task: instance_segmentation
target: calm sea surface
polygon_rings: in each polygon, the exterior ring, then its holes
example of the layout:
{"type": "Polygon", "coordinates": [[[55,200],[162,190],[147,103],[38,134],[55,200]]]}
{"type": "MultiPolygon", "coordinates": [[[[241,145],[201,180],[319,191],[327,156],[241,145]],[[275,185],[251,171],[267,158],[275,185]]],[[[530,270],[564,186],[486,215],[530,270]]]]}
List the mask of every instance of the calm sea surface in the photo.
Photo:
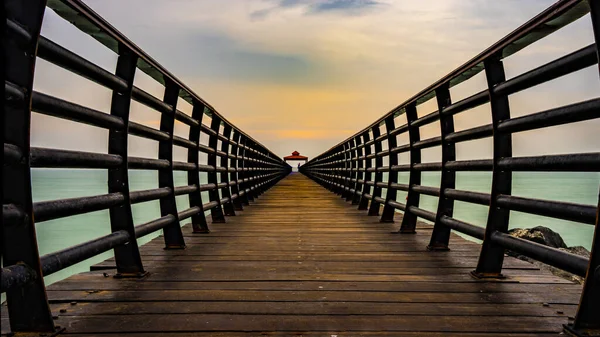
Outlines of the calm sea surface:
{"type": "MultiPolygon", "coordinates": [[[[514,173],[513,178],[513,195],[527,197],[594,205],[598,204],[598,195],[600,180],[600,173],[514,173]]],[[[107,172],[103,170],[64,170],[34,169],[32,173],[33,197],[34,201],[39,201],[95,195],[107,193],[107,172]]],[[[110,233],[108,210],[39,223],[36,227],[40,254],[47,254],[110,233]]],[[[516,212],[510,212],[510,227],[532,227],[540,225],[549,227],[560,233],[569,246],[580,245],[590,249],[593,226],[516,212]]],[[[491,183],[491,174],[486,172],[457,172],[457,189],[481,192],[489,192],[491,183]]],[[[457,201],[455,205],[454,217],[475,225],[484,226],[487,216],[487,207],[457,201]]],[[[90,265],[103,261],[113,255],[110,251],[46,277],[47,285],[76,273],[88,271],[90,265]]],[[[130,171],[130,190],[152,189],[157,187],[158,177],[156,171],[130,171]]],[[[160,217],[158,201],[132,205],[135,224],[140,224],[160,217]]],[[[440,173],[423,172],[422,185],[431,186],[439,185],[440,173]]],[[[437,205],[437,197],[422,196],[420,202],[421,207],[435,212],[437,205]]],[[[175,186],[187,185],[186,172],[175,174],[175,186]]],[[[178,196],[177,200],[178,210],[189,208],[188,196],[178,196]]],[[[140,244],[146,243],[160,233],[154,233],[139,240],[140,244]]],[[[408,184],[408,174],[400,174],[399,182],[408,184]]],[[[405,192],[399,191],[397,200],[403,202],[406,196],[405,192]]],[[[201,181],[206,182],[206,174],[201,174],[201,181]]],[[[208,195],[203,193],[204,200],[208,200],[208,195]]]]}

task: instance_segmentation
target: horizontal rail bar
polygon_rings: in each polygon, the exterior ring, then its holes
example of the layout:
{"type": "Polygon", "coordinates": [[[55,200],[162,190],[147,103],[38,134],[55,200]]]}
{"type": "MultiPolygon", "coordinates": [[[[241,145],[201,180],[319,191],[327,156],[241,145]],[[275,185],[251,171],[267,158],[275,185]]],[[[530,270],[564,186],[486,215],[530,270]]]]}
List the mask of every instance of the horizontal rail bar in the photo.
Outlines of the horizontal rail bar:
{"type": "Polygon", "coordinates": [[[30,150],[30,163],[31,167],[40,168],[85,168],[106,169],[119,167],[122,163],[122,158],[118,155],[66,150],[32,147],[30,150]]]}
{"type": "Polygon", "coordinates": [[[550,265],[574,274],[580,276],[585,277],[589,260],[586,258],[530,241],[512,236],[506,233],[494,232],[491,236],[492,241],[507,249],[529,257],[536,260],[550,265]]]}
{"type": "Polygon", "coordinates": [[[195,185],[190,185],[186,186],[179,186],[175,187],[175,189],[174,193],[177,197],[177,195],[182,195],[189,194],[198,190],[198,187],[195,185]]]}
{"type": "Polygon", "coordinates": [[[171,194],[170,188],[166,187],[160,188],[135,191],[130,192],[130,203],[135,204],[155,200],[165,197],[171,194]]]}
{"type": "Polygon", "coordinates": [[[500,95],[508,95],[563,76],[596,64],[597,60],[596,45],[592,44],[577,51],[529,71],[509,80],[499,84],[493,89],[495,94],[500,95]]]}
{"type": "Polygon", "coordinates": [[[408,207],[408,211],[417,216],[430,221],[434,222],[436,217],[436,214],[432,212],[413,206],[408,207]]]}
{"type": "Polygon", "coordinates": [[[479,139],[487,137],[491,137],[493,134],[493,128],[491,124],[487,124],[489,125],[485,125],[464,130],[456,132],[450,133],[443,138],[448,142],[452,142],[456,143],[459,142],[479,139]]]}
{"type": "Polygon", "coordinates": [[[174,215],[169,214],[160,218],[151,221],[135,226],[135,234],[136,238],[140,238],[163,228],[177,220],[174,215]]]}
{"type": "Polygon", "coordinates": [[[516,171],[562,171],[585,172],[593,172],[600,171],[600,151],[593,153],[570,154],[562,155],[550,155],[526,157],[501,158],[498,162],[498,167],[502,169],[516,171]]]}
{"type": "Polygon", "coordinates": [[[594,206],[563,202],[545,200],[526,198],[507,195],[499,195],[496,199],[497,205],[515,211],[524,212],[544,216],[594,225],[596,218],[596,207],[594,206]]]}
{"type": "Polygon", "coordinates": [[[414,185],[412,186],[411,187],[412,191],[422,194],[433,196],[439,196],[440,194],[440,189],[436,187],[424,186],[418,185],[414,185]]]}
{"type": "Polygon", "coordinates": [[[125,124],[121,118],[80,105],[58,98],[49,95],[34,91],[32,94],[32,111],[64,119],[69,120],[107,129],[116,129],[121,130],[125,128],[125,124]]]}
{"type": "Polygon", "coordinates": [[[462,233],[478,239],[483,240],[485,235],[485,228],[479,227],[462,221],[445,215],[440,217],[440,222],[444,225],[450,228],[462,233]]]}
{"type": "Polygon", "coordinates": [[[37,56],[45,60],[97,83],[113,90],[123,91],[127,89],[127,85],[126,81],[109,72],[78,55],[57,44],[45,37],[40,36],[38,43],[38,47],[37,56]]]}
{"type": "Polygon", "coordinates": [[[33,211],[35,219],[37,223],[70,216],[87,213],[95,211],[107,209],[116,206],[121,205],[125,200],[124,196],[120,193],[111,193],[97,196],[72,198],[48,201],[39,202],[33,203],[33,211]]]}
{"type": "Polygon", "coordinates": [[[95,256],[126,243],[130,240],[129,234],[125,230],[120,230],[96,239],[85,242],[56,252],[45,255],[40,258],[42,267],[43,276],[48,276],[58,271],[95,256]]]}
{"type": "Polygon", "coordinates": [[[178,214],[178,218],[180,221],[188,218],[191,217],[196,214],[200,213],[202,210],[200,207],[196,206],[195,206],[179,212],[178,214]]]}
{"type": "Polygon", "coordinates": [[[166,141],[170,139],[170,137],[168,133],[134,122],[130,121],[129,124],[129,134],[157,141],[166,141]]]}
{"type": "Polygon", "coordinates": [[[2,270],[0,280],[0,292],[4,293],[9,289],[13,287],[22,287],[32,282],[38,278],[37,273],[33,269],[26,265],[22,263],[17,264],[5,267],[2,267],[2,270]]]}
{"type": "Polygon", "coordinates": [[[483,205],[489,205],[491,198],[490,194],[470,191],[466,191],[446,188],[444,191],[444,196],[455,200],[473,203],[483,205]]]}
{"type": "Polygon", "coordinates": [[[583,121],[596,118],[600,118],[600,97],[583,102],[573,104],[521,117],[511,119],[500,122],[498,126],[498,131],[503,132],[510,132],[512,133],[565,124],[583,121]]]}
{"type": "Polygon", "coordinates": [[[169,168],[170,164],[168,160],[160,159],[145,158],[137,157],[128,157],[128,169],[134,169],[155,170],[169,168]]]}
{"type": "Polygon", "coordinates": [[[488,90],[484,90],[471,96],[456,102],[446,107],[442,110],[442,114],[447,115],[453,115],[479,106],[485,104],[489,102],[489,95],[488,90]]]}

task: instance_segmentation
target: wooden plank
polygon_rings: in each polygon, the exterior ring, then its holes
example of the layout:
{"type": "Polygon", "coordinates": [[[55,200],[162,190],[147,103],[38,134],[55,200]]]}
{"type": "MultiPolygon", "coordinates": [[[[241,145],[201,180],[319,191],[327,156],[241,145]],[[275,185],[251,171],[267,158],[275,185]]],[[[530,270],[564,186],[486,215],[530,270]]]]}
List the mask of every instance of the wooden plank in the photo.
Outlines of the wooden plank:
{"type": "Polygon", "coordinates": [[[199,289],[208,290],[268,290],[291,291],[323,290],[338,291],[367,291],[390,292],[447,292],[460,293],[465,292],[482,293],[542,293],[561,292],[578,293],[582,290],[580,285],[572,284],[530,284],[502,282],[472,282],[454,283],[448,282],[444,283],[436,282],[358,282],[304,281],[281,282],[277,281],[256,281],[246,282],[224,281],[215,282],[191,281],[154,281],[150,278],[142,280],[122,280],[113,278],[91,273],[85,273],[54,284],[47,288],[52,291],[57,290],[124,290],[128,291],[141,290],[195,290],[199,289]]]}
{"type": "Polygon", "coordinates": [[[64,311],[65,316],[115,315],[144,314],[237,314],[284,315],[430,315],[438,316],[442,313],[451,312],[453,316],[507,316],[526,317],[530,316],[543,317],[563,317],[573,316],[576,311],[576,305],[560,305],[554,304],[547,306],[539,304],[483,304],[461,303],[430,303],[426,305],[419,303],[403,303],[399,305],[395,303],[345,302],[258,302],[249,303],[242,301],[195,301],[191,302],[171,301],[161,301],[159,302],[127,302],[116,305],[111,302],[93,303],[85,302],[74,305],[66,303],[52,305],[52,311],[57,312],[64,311]]]}
{"type": "Polygon", "coordinates": [[[578,304],[577,293],[568,292],[546,293],[466,293],[434,292],[398,292],[354,291],[330,291],[326,290],[310,291],[284,291],[274,290],[257,292],[252,290],[198,290],[143,290],[135,291],[105,290],[83,291],[50,291],[48,295],[51,302],[88,301],[104,301],[119,302],[138,301],[237,301],[316,302],[342,301],[347,302],[383,302],[406,303],[537,303],[578,304]]]}
{"type": "Polygon", "coordinates": [[[81,333],[94,333],[110,331],[119,331],[119,333],[139,332],[206,331],[243,331],[250,332],[273,331],[285,332],[298,331],[344,332],[367,331],[384,331],[389,332],[406,331],[427,333],[432,332],[550,332],[562,332],[562,325],[568,322],[567,317],[524,317],[502,316],[446,316],[442,320],[439,316],[413,315],[383,315],[379,316],[365,315],[352,315],[351,317],[330,315],[261,315],[195,314],[165,314],[148,316],[134,315],[62,316],[55,323],[66,327],[70,332],[81,333]]]}

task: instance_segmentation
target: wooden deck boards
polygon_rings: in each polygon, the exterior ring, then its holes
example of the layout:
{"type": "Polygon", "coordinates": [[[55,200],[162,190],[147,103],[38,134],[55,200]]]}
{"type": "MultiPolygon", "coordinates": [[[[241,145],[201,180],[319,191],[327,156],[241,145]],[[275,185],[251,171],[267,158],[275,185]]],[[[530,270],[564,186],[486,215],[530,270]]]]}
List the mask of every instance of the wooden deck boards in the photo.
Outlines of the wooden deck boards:
{"type": "MultiPolygon", "coordinates": [[[[378,217],[370,217],[300,174],[292,174],[262,196],[237,216],[228,218],[226,224],[211,224],[211,234],[192,234],[189,227],[184,227],[187,250],[163,250],[162,236],[141,248],[145,265],[150,275],[142,280],[106,278],[103,273],[113,274],[111,259],[98,266],[106,269],[73,276],[49,287],[49,297],[59,325],[66,328],[65,334],[82,335],[122,334],[129,333],[133,336],[253,336],[270,335],[292,336],[514,336],[555,335],[575,312],[581,288],[517,259],[507,258],[505,272],[508,278],[500,282],[483,282],[473,279],[469,274],[476,264],[480,246],[453,234],[450,252],[429,252],[425,250],[431,231],[429,226],[420,224],[415,235],[392,234],[400,224],[378,223],[378,217]]],[[[7,325],[3,314],[3,331],[7,325]]]]}

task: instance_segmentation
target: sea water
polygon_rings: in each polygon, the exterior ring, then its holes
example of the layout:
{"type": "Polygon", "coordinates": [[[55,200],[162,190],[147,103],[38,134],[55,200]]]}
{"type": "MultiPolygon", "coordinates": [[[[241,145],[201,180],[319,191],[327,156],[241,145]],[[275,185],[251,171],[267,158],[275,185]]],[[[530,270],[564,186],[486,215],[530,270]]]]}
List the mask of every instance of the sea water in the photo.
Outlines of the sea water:
{"type": "MultiPolygon", "coordinates": [[[[568,202],[591,205],[597,205],[600,181],[600,173],[513,172],[512,194],[516,196],[568,202]]],[[[107,184],[108,177],[105,170],[32,169],[32,190],[34,202],[77,197],[90,196],[108,193],[107,184]]],[[[108,209],[75,216],[43,222],[36,224],[37,237],[40,255],[46,254],[111,233],[108,209]]],[[[590,250],[594,226],[518,212],[510,212],[510,227],[531,228],[539,225],[548,227],[561,234],[568,246],[580,245],[590,250]]],[[[456,189],[489,193],[491,184],[491,172],[457,172],[456,189]]],[[[454,217],[477,226],[485,226],[487,218],[487,207],[463,202],[455,202],[454,217]]],[[[53,274],[45,278],[47,285],[74,274],[88,271],[90,266],[100,262],[112,256],[112,250],[53,274]]],[[[158,175],[156,171],[131,170],[129,183],[131,191],[158,188],[158,175]]],[[[137,225],[161,217],[158,200],[132,205],[134,222],[137,225]]],[[[440,173],[422,172],[422,186],[439,186],[440,173]]],[[[437,197],[421,196],[419,207],[435,212],[437,205],[437,197]]],[[[187,185],[187,172],[174,172],[175,187],[187,185]]],[[[176,198],[178,210],[188,209],[189,205],[188,196],[178,196],[176,198]]],[[[159,231],[138,240],[139,244],[143,244],[159,235],[159,231]]],[[[408,173],[401,172],[398,179],[399,183],[408,183],[408,173]]],[[[404,202],[407,192],[398,191],[397,201],[404,202]]],[[[206,173],[200,173],[201,183],[206,183],[206,173]]],[[[203,202],[208,200],[207,192],[203,192],[203,202]]]]}

